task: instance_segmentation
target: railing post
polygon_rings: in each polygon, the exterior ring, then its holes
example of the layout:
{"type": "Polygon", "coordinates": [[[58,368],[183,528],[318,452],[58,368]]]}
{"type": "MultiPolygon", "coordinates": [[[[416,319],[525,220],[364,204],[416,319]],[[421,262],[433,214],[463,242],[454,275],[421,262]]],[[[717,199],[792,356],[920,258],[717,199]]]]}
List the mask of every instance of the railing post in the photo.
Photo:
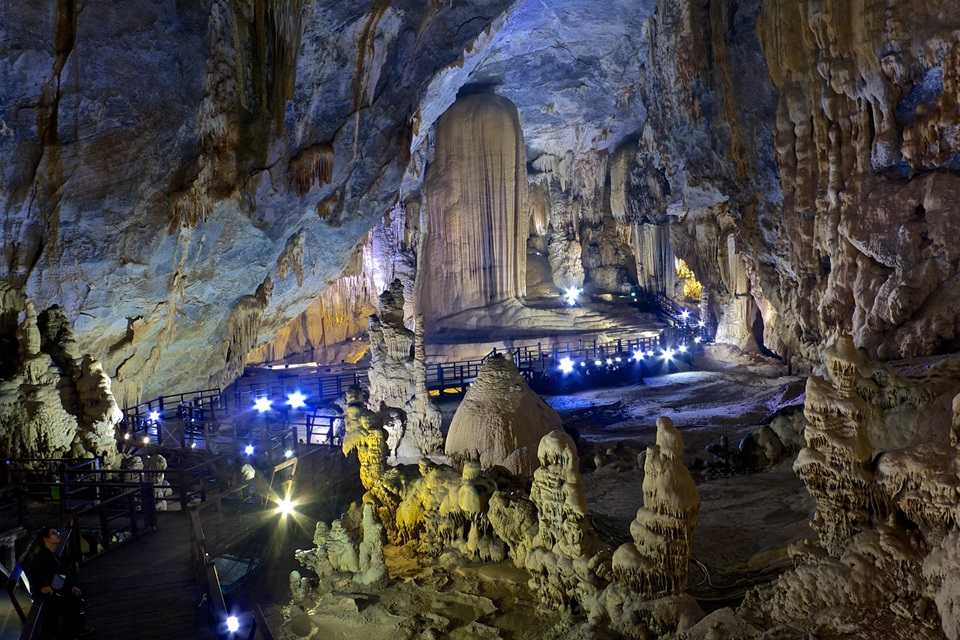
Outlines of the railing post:
{"type": "Polygon", "coordinates": [[[185,466],[182,466],[178,471],[179,489],[181,510],[186,511],[188,507],[187,482],[187,474],[185,466]]]}

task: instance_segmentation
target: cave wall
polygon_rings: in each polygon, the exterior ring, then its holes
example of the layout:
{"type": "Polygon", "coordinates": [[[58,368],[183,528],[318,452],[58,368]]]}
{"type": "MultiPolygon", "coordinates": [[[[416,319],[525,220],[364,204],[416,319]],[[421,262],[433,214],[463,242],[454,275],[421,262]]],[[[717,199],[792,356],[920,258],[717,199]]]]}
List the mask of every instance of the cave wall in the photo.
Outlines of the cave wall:
{"type": "Polygon", "coordinates": [[[419,101],[437,72],[457,62],[468,47],[510,3],[506,0],[478,0],[455,6],[433,2],[222,0],[187,2],[60,0],[40,3],[3,3],[0,11],[0,198],[4,242],[0,276],[25,290],[40,308],[58,302],[75,324],[79,345],[103,360],[121,404],[163,393],[225,383],[243,369],[248,353],[274,330],[301,313],[350,260],[357,243],[394,203],[407,165],[419,101]],[[294,270],[285,254],[292,239],[303,236],[294,270]]]}

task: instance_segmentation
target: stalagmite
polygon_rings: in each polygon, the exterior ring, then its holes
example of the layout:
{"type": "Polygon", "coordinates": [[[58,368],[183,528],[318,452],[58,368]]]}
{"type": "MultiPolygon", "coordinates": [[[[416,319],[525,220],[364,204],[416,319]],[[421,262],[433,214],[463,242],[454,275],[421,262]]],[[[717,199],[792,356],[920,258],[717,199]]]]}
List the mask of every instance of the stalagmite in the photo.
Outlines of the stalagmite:
{"type": "Polygon", "coordinates": [[[429,322],[458,312],[525,295],[526,282],[526,244],[530,219],[526,203],[526,167],[524,143],[516,109],[508,100],[494,95],[481,94],[460,98],[447,112],[438,123],[436,151],[425,185],[428,226],[424,253],[420,257],[420,267],[423,271],[420,308],[429,322]]]}
{"type": "Polygon", "coordinates": [[[525,565],[531,575],[529,585],[544,605],[556,609],[568,609],[575,603],[594,616],[599,605],[598,598],[608,576],[608,559],[588,518],[578,454],[573,440],[564,431],[554,430],[541,439],[538,449],[539,468],[535,471],[529,499],[537,506],[539,526],[526,556],[525,565]]]}
{"type": "Polygon", "coordinates": [[[622,545],[613,556],[613,571],[617,580],[628,585],[644,598],[649,598],[680,593],[686,589],[688,566],[693,547],[693,533],[696,527],[700,501],[693,479],[683,462],[683,442],[681,434],[667,417],[657,419],[656,445],[646,451],[643,482],[644,504],[639,510],[629,529],[634,542],[622,545]]]}
{"type": "Polygon", "coordinates": [[[380,410],[382,406],[397,409],[403,414],[398,419],[385,424],[390,460],[394,462],[415,462],[422,456],[438,452],[442,446],[442,436],[440,431],[441,415],[431,402],[426,388],[422,324],[418,325],[417,332],[410,331],[404,324],[404,294],[402,282],[397,278],[380,297],[379,315],[370,317],[369,330],[371,362],[369,372],[369,406],[374,410],[380,410]]]}
{"type": "Polygon", "coordinates": [[[485,362],[454,415],[446,440],[445,454],[458,459],[477,460],[484,469],[501,465],[513,474],[530,477],[537,465],[537,448],[545,435],[560,427],[561,421],[556,412],[531,390],[513,363],[501,355],[494,355],[485,362]]]}

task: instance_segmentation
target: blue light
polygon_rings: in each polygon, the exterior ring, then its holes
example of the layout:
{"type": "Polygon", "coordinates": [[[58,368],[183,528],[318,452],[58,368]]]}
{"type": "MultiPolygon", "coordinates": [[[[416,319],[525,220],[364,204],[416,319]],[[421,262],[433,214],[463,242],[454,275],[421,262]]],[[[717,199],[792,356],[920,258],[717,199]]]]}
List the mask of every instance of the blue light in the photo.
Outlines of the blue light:
{"type": "Polygon", "coordinates": [[[254,454],[255,449],[253,445],[249,444],[245,446],[244,451],[245,455],[250,456],[254,454]]]}
{"type": "Polygon", "coordinates": [[[306,405],[305,401],[307,396],[300,391],[297,390],[292,393],[288,394],[286,404],[290,406],[293,409],[304,408],[306,405]]]}
{"type": "Polygon", "coordinates": [[[254,402],[254,409],[259,413],[264,413],[271,410],[273,401],[269,398],[264,396],[262,397],[258,397],[254,402]]]}
{"type": "Polygon", "coordinates": [[[563,296],[565,300],[568,305],[572,306],[576,305],[578,297],[582,293],[582,289],[575,287],[571,287],[564,290],[563,296]]]}
{"type": "Polygon", "coordinates": [[[568,357],[563,357],[559,362],[559,370],[565,375],[570,374],[574,369],[574,363],[572,359],[568,357]]]}

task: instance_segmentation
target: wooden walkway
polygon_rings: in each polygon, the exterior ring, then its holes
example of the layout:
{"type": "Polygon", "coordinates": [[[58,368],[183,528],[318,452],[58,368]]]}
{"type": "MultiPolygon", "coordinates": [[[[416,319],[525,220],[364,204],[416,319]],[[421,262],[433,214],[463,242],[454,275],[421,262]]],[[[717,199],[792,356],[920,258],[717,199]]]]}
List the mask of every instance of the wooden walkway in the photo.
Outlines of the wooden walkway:
{"type": "Polygon", "coordinates": [[[186,512],[158,513],[158,530],[126,546],[114,550],[81,566],[80,581],[87,603],[88,621],[95,626],[97,640],[157,640],[214,639],[215,635],[208,630],[206,623],[207,608],[199,605],[200,594],[191,571],[190,560],[190,522],[186,512]]]}

